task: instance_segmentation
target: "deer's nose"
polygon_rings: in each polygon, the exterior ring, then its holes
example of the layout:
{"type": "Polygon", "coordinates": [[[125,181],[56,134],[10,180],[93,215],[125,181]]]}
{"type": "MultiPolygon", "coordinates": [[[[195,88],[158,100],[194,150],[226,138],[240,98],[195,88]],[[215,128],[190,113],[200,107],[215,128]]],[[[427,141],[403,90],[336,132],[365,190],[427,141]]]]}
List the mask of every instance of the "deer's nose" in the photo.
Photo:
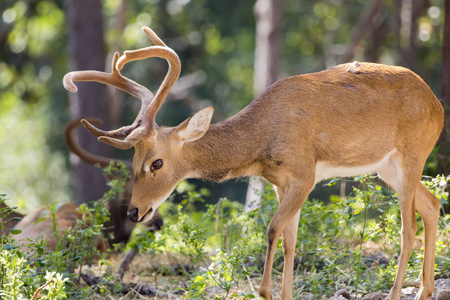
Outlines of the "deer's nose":
{"type": "Polygon", "coordinates": [[[130,211],[128,211],[127,216],[130,221],[135,223],[138,222],[138,216],[139,218],[138,210],[139,209],[135,208],[130,211]]]}

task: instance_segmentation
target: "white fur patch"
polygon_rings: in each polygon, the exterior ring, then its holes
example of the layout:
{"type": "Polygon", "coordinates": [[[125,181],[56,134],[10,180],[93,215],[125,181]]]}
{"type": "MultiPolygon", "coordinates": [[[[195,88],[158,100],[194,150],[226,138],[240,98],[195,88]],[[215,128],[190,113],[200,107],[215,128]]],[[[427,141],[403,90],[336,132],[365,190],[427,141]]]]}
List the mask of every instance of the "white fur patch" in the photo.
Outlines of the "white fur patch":
{"type": "Polygon", "coordinates": [[[150,167],[146,164],[144,164],[144,169],[143,167],[144,171],[144,172],[148,173],[150,171],[150,167]]]}
{"type": "Polygon", "coordinates": [[[316,172],[315,181],[316,183],[328,178],[335,177],[347,177],[374,173],[389,161],[389,158],[396,152],[395,148],[394,150],[390,151],[387,155],[380,160],[370,164],[352,167],[340,166],[333,165],[326,162],[317,162],[316,167],[316,172]]]}

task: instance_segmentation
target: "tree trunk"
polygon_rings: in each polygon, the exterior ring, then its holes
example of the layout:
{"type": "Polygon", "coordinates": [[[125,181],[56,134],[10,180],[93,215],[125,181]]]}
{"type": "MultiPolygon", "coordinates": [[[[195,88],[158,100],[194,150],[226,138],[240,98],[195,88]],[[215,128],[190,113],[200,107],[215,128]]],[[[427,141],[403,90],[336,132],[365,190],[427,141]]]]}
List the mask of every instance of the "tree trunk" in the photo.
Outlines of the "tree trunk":
{"type": "Polygon", "coordinates": [[[272,84],[278,79],[281,44],[281,20],[283,9],[283,4],[282,0],[258,0],[255,5],[254,10],[256,21],[256,38],[255,55],[254,78],[254,93],[256,97],[263,92],[266,88],[272,84]]]}
{"type": "Polygon", "coordinates": [[[353,59],[354,54],[354,50],[364,35],[368,35],[372,33],[376,24],[375,20],[379,14],[383,4],[383,0],[374,0],[368,4],[365,10],[361,13],[360,17],[354,27],[351,34],[352,38],[350,43],[341,59],[342,63],[346,63],[353,59]]]}
{"type": "Polygon", "coordinates": [[[417,66],[417,43],[416,43],[418,27],[418,19],[425,12],[429,5],[428,0],[398,0],[394,1],[396,13],[396,20],[395,18],[397,36],[399,40],[398,51],[399,65],[406,67],[419,74],[421,73],[417,66]]]}
{"type": "Polygon", "coordinates": [[[445,12],[445,17],[443,35],[442,60],[442,89],[441,102],[444,108],[446,114],[443,132],[438,143],[438,174],[450,175],[450,84],[449,86],[450,78],[450,0],[445,0],[444,8],[445,12]]]}
{"type": "MultiPolygon", "coordinates": [[[[67,10],[69,30],[69,48],[72,66],[72,70],[97,70],[104,71],[106,55],[103,34],[103,27],[102,4],[100,0],[69,0],[67,3],[67,10]]],[[[110,114],[107,89],[105,85],[94,83],[77,83],[78,88],[78,92],[70,95],[71,117],[88,116],[102,118],[107,129],[110,125],[110,114]]],[[[107,189],[106,181],[102,173],[101,169],[83,162],[78,159],[73,161],[73,165],[75,173],[75,202],[78,204],[83,203],[101,198],[107,189]]],[[[92,153],[104,156],[110,157],[112,153],[111,148],[97,141],[95,137],[86,130],[80,130],[78,133],[78,141],[82,147],[92,153]]]]}
{"type": "MultiPolygon", "coordinates": [[[[258,0],[254,7],[254,11],[256,19],[256,39],[254,71],[254,92],[255,96],[259,95],[269,86],[275,82],[278,78],[281,47],[281,23],[283,8],[283,0],[258,0]]],[[[248,209],[251,203],[258,205],[261,199],[260,196],[264,186],[263,182],[258,178],[251,178],[247,192],[245,208],[248,209]]]]}

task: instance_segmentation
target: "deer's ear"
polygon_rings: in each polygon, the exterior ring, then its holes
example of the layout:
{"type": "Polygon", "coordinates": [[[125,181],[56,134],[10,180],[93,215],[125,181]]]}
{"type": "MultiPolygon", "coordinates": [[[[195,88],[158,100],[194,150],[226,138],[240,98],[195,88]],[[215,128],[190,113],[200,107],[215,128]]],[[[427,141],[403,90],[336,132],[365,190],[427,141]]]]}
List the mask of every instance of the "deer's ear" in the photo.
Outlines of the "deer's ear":
{"type": "Polygon", "coordinates": [[[182,123],[176,128],[177,133],[181,141],[186,142],[197,140],[203,136],[209,128],[214,109],[212,107],[208,107],[198,112],[193,116],[182,123]]]}

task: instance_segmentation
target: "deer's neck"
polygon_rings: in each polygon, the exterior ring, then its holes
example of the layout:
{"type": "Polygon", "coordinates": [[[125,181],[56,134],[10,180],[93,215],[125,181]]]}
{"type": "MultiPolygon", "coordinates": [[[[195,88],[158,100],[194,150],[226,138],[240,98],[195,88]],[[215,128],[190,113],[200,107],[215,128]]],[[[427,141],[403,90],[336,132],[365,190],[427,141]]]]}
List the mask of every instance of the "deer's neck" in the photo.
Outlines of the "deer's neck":
{"type": "Polygon", "coordinates": [[[211,125],[209,129],[202,138],[192,142],[186,143],[184,147],[186,158],[193,172],[192,177],[205,179],[219,182],[231,178],[249,175],[259,175],[261,172],[261,145],[265,145],[261,141],[257,142],[254,140],[262,138],[252,128],[256,124],[252,124],[243,118],[236,116],[217,124],[211,125]]]}

